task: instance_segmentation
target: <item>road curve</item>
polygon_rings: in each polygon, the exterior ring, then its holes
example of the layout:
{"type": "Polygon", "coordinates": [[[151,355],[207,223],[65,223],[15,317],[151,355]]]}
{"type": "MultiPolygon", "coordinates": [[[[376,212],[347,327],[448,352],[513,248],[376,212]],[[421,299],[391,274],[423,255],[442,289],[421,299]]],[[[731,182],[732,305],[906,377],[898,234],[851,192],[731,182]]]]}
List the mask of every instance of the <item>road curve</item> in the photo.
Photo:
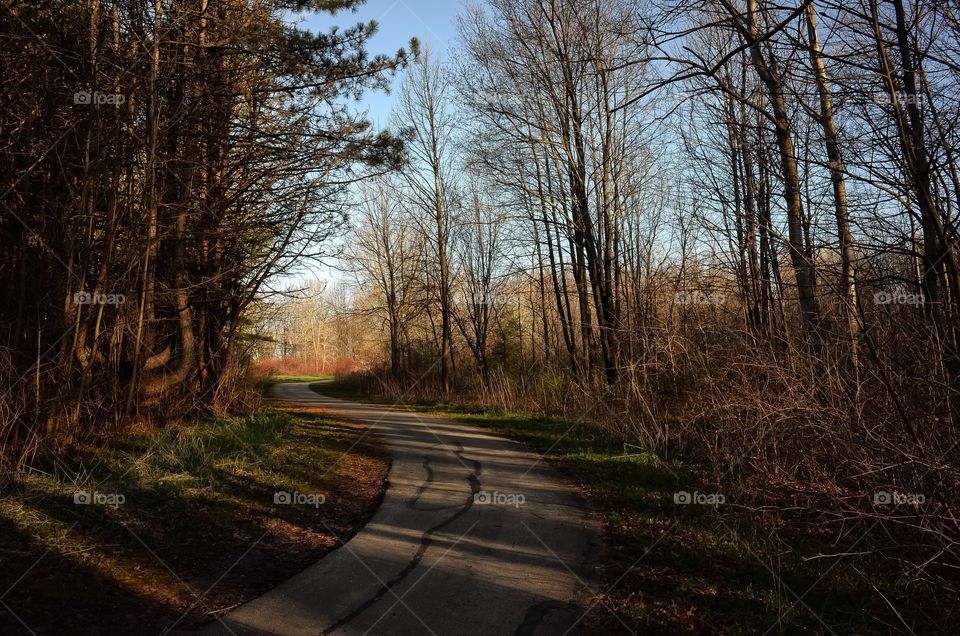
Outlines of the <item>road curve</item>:
{"type": "Polygon", "coordinates": [[[203,632],[209,634],[351,635],[355,634],[526,635],[581,633],[583,613],[593,599],[589,566],[600,543],[599,532],[581,496],[531,451],[475,427],[429,415],[335,399],[315,394],[306,382],[275,385],[272,396],[289,403],[320,407],[335,417],[367,424],[393,457],[386,494],[374,517],[347,543],[270,592],[235,609],[203,632]]]}

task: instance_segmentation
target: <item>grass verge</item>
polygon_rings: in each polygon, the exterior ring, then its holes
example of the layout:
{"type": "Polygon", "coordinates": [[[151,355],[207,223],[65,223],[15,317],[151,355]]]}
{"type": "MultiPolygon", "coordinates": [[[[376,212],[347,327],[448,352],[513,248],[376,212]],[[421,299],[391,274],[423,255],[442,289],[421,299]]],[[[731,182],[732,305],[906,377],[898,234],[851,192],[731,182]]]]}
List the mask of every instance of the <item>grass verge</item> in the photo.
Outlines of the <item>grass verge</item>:
{"type": "MultiPolygon", "coordinates": [[[[518,441],[538,452],[587,493],[605,523],[607,548],[599,566],[601,592],[587,622],[590,633],[682,634],[856,634],[889,633],[889,627],[879,621],[880,608],[874,607],[868,584],[856,567],[817,557],[831,549],[814,535],[776,532],[764,526],[764,518],[752,511],[739,510],[730,500],[719,506],[676,503],[675,497],[722,494],[702,482],[696,466],[664,462],[651,453],[637,452],[595,428],[531,414],[479,410],[435,402],[424,404],[405,403],[397,406],[443,414],[457,420],[483,426],[518,441]]],[[[315,392],[343,399],[394,404],[387,400],[360,394],[333,381],[310,385],[315,392]]]]}
{"type": "Polygon", "coordinates": [[[372,445],[355,443],[362,431],[307,411],[291,413],[268,409],[253,415],[210,421],[129,436],[105,448],[81,452],[14,480],[0,496],[0,634],[107,634],[162,633],[166,628],[191,629],[278,585],[351,537],[374,512],[382,496],[389,461],[372,445]],[[278,491],[324,496],[306,503],[285,505],[274,497],[278,491]]]}
{"type": "Polygon", "coordinates": [[[257,377],[253,382],[254,387],[262,394],[266,394],[270,387],[277,384],[289,382],[315,382],[332,380],[334,376],[316,375],[300,375],[274,374],[272,375],[264,375],[257,377]]]}

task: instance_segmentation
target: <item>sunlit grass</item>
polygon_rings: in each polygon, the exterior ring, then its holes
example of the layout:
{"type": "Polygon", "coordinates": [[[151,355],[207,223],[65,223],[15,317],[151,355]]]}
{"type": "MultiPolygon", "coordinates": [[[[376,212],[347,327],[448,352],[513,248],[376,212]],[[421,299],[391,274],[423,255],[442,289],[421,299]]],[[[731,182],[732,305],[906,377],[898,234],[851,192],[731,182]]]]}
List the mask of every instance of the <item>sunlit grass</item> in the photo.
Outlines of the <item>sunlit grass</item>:
{"type": "MultiPolygon", "coordinates": [[[[324,526],[315,521],[317,511],[273,504],[276,490],[344,494],[341,461],[346,453],[368,457],[372,447],[356,443],[358,431],[312,413],[290,413],[268,409],[251,415],[217,419],[125,436],[106,447],[66,457],[13,481],[0,497],[0,582],[6,590],[22,572],[30,572],[6,601],[24,603],[36,593],[32,585],[54,571],[65,587],[80,586],[76,598],[62,598],[63,603],[110,607],[115,602],[136,610],[138,599],[150,599],[152,615],[181,611],[193,603],[190,589],[206,589],[253,545],[266,552],[257,557],[262,563],[275,550],[282,550],[286,563],[258,573],[252,584],[263,592],[311,562],[294,562],[299,551],[316,556],[324,526]],[[123,495],[121,505],[78,505],[73,497],[79,492],[123,495]],[[290,545],[291,539],[312,535],[310,545],[290,545]],[[39,558],[38,567],[27,570],[39,558]]],[[[223,580],[211,594],[214,599],[222,587],[228,601],[251,585],[249,579],[223,580]]]]}
{"type": "Polygon", "coordinates": [[[282,383],[297,382],[319,382],[333,379],[333,376],[327,375],[287,375],[281,374],[279,375],[266,375],[258,377],[253,381],[253,385],[260,393],[265,394],[271,386],[282,383]]]}

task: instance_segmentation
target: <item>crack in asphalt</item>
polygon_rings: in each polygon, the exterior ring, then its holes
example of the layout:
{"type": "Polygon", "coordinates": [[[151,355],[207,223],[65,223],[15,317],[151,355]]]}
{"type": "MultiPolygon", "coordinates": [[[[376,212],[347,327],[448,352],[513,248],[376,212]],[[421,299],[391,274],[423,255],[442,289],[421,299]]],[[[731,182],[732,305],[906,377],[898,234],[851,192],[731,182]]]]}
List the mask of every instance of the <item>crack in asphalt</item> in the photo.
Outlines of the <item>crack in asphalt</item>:
{"type": "Polygon", "coordinates": [[[464,456],[462,444],[458,441],[454,453],[460,460],[472,463],[474,468],[466,477],[472,491],[461,506],[449,506],[434,508],[417,508],[416,503],[433,480],[434,475],[429,456],[424,456],[424,465],[427,475],[412,499],[405,505],[411,508],[423,511],[457,508],[457,512],[439,523],[429,528],[422,533],[418,550],[404,568],[394,577],[385,583],[371,596],[349,613],[322,631],[319,636],[325,636],[346,625],[362,614],[407,577],[421,562],[427,550],[433,542],[433,534],[457,520],[471,509],[475,501],[475,497],[481,488],[479,475],[482,471],[482,463],[464,456]]]}
{"type": "MultiPolygon", "coordinates": [[[[456,505],[434,506],[421,506],[417,505],[420,498],[434,480],[434,471],[431,465],[432,458],[428,455],[424,455],[424,459],[422,463],[427,475],[425,481],[419,486],[415,495],[412,499],[405,504],[409,508],[415,510],[428,512],[446,510],[459,508],[461,506],[456,505]]],[[[457,441],[455,443],[457,448],[454,453],[461,461],[462,465],[464,461],[473,463],[474,468],[473,473],[478,476],[482,471],[482,465],[479,461],[468,458],[463,455],[464,450],[461,442],[457,441]]]]}

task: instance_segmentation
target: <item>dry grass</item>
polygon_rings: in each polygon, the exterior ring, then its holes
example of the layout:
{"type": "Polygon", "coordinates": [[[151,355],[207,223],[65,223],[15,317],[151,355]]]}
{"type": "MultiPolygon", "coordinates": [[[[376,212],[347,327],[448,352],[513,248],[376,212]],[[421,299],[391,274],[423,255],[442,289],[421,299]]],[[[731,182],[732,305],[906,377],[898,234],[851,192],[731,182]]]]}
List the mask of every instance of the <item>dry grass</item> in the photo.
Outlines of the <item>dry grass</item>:
{"type": "MultiPolygon", "coordinates": [[[[787,536],[792,532],[813,532],[830,547],[825,562],[841,562],[854,552],[888,582],[887,593],[875,593],[894,615],[915,613],[921,605],[934,619],[928,624],[944,626],[958,619],[953,600],[960,596],[960,525],[957,520],[960,473],[949,391],[937,391],[936,362],[923,355],[924,347],[909,345],[901,330],[873,330],[873,345],[883,353],[866,366],[856,386],[841,363],[824,355],[817,357],[783,346],[759,346],[750,335],[720,326],[666,337],[637,364],[625,369],[625,380],[614,389],[601,382],[577,382],[561,371],[543,367],[521,374],[503,369],[495,370],[489,386],[463,376],[456,391],[445,396],[431,377],[415,383],[368,372],[339,378],[345,392],[420,403],[444,402],[466,408],[526,412],[589,423],[617,439],[668,460],[688,461],[702,469],[705,480],[736,500],[739,513],[750,512],[787,536]]],[[[894,628],[911,631],[904,623],[894,628]]]]}

